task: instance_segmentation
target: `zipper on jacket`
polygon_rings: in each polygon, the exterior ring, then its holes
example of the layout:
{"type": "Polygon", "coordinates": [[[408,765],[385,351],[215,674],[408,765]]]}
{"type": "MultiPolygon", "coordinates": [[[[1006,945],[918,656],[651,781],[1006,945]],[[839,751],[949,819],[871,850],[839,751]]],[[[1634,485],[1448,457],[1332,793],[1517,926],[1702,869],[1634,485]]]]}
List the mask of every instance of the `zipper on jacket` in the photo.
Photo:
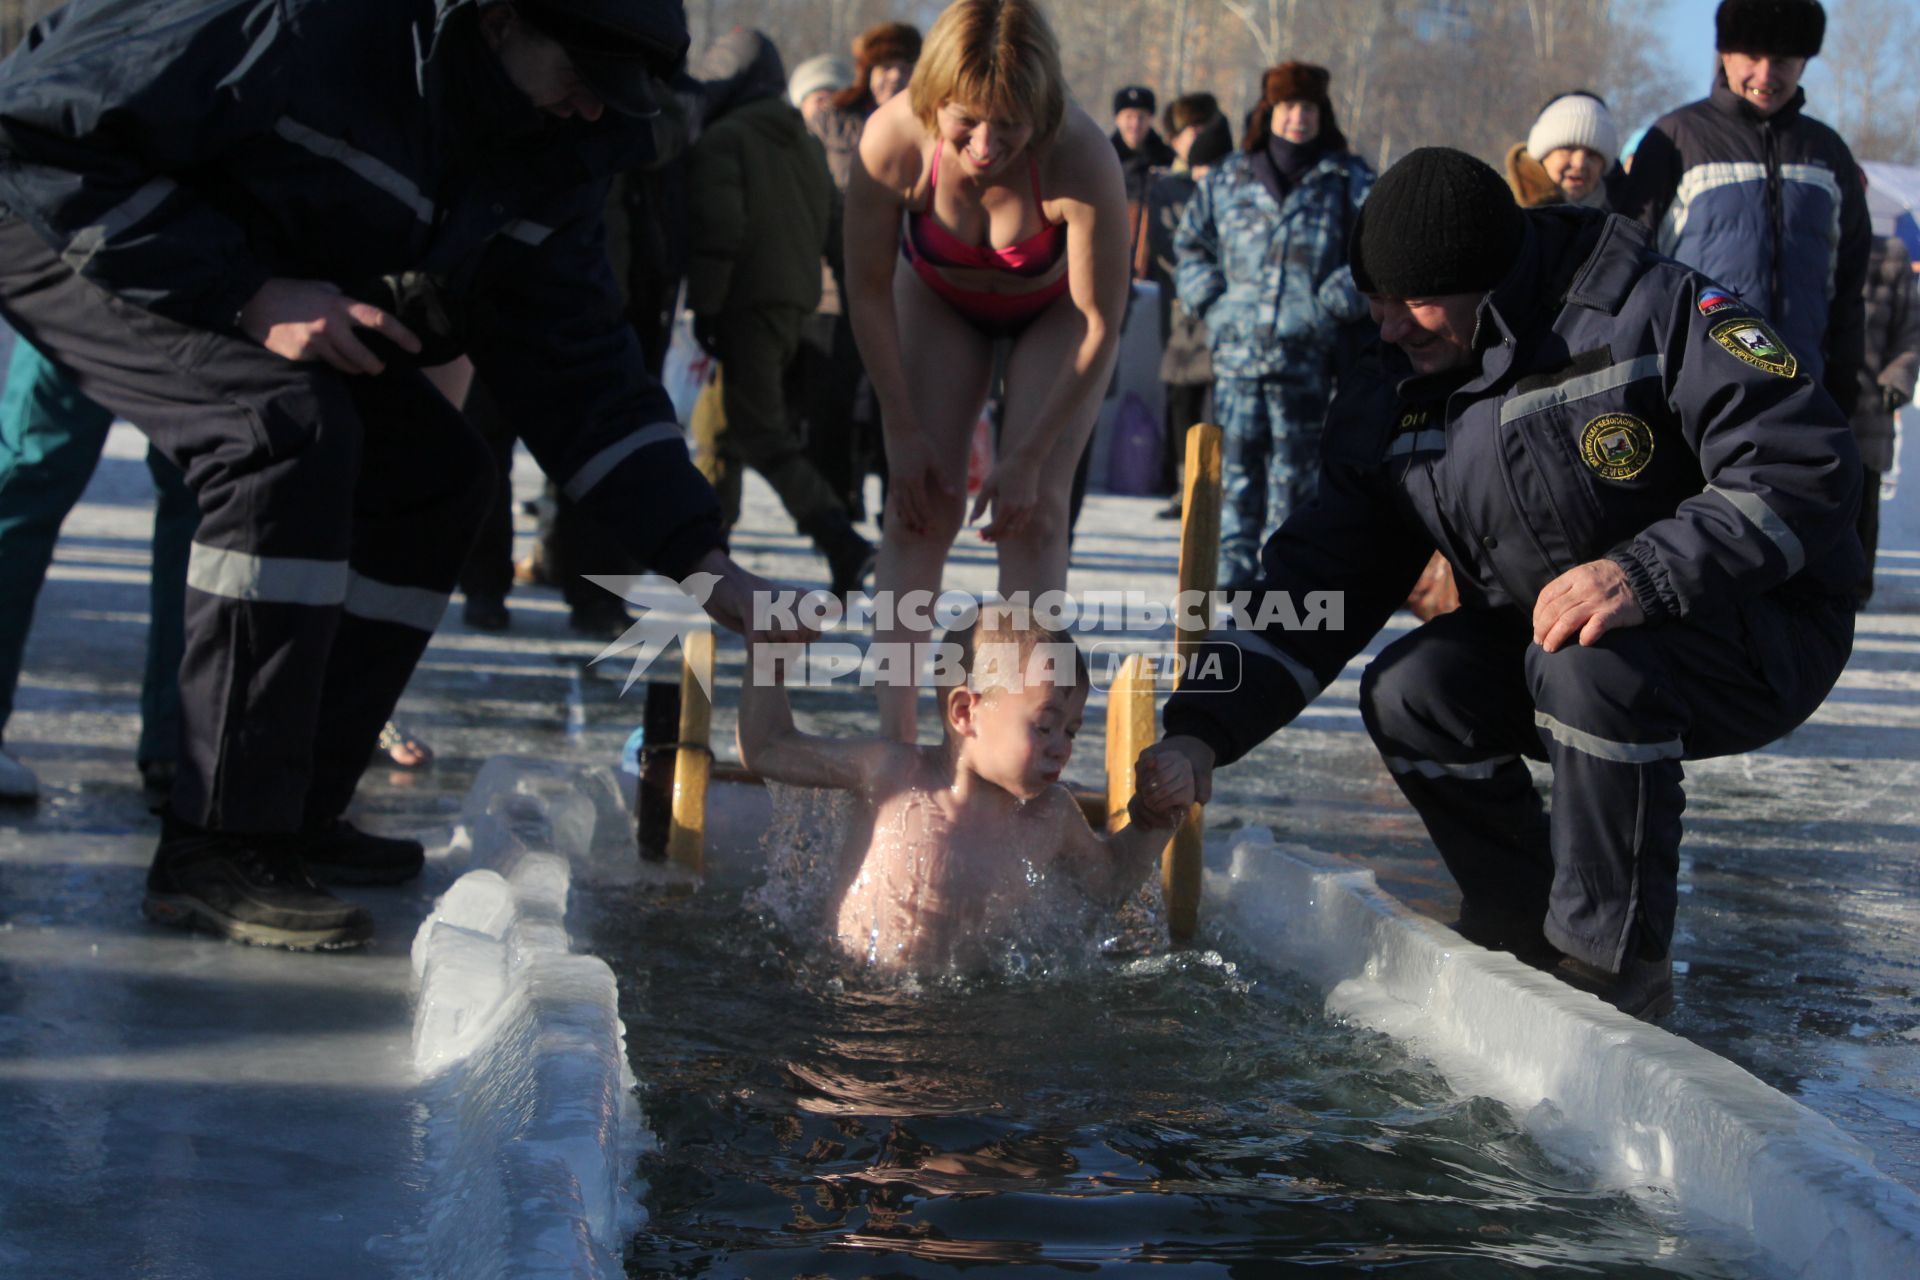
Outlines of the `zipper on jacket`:
{"type": "MultiPolygon", "coordinates": [[[[1488,571],[1517,605],[1530,611],[1533,603],[1516,589],[1500,564],[1496,546],[1488,547],[1485,535],[1475,525],[1463,500],[1458,506],[1456,524],[1465,531],[1472,544],[1478,548],[1477,556],[1486,564],[1488,571]]],[[[1480,401],[1492,405],[1496,418],[1495,441],[1499,469],[1510,504],[1516,511],[1520,509],[1503,452],[1498,451],[1497,405],[1499,396],[1490,401],[1480,401]]],[[[1448,394],[1444,401],[1445,423],[1450,437],[1456,420],[1455,401],[1460,392],[1448,394]]],[[[1523,517],[1519,522],[1543,561],[1551,567],[1552,562],[1528,522],[1523,517]]],[[[1429,482],[1431,486],[1431,464],[1429,464],[1429,482]]],[[[1434,485],[1438,507],[1438,487],[1434,485]]]]}
{"type": "Polygon", "coordinates": [[[1764,151],[1768,213],[1772,241],[1770,248],[1769,306],[1767,318],[1777,325],[1785,323],[1786,318],[1781,314],[1781,299],[1782,251],[1784,239],[1784,221],[1782,183],[1776,134],[1772,122],[1768,120],[1761,123],[1764,151]]]}

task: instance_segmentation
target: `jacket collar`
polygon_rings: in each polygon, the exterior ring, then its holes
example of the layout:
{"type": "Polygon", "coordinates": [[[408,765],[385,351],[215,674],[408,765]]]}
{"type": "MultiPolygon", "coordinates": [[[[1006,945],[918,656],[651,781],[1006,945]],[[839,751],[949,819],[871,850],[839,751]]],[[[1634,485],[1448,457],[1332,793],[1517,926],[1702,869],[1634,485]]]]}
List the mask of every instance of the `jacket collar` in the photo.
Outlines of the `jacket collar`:
{"type": "Polygon", "coordinates": [[[1476,313],[1475,348],[1478,363],[1465,370],[1415,376],[1403,352],[1392,346],[1382,351],[1382,362],[1389,376],[1397,380],[1402,399],[1427,402],[1460,391],[1475,393],[1494,387],[1522,361],[1548,332],[1612,241],[1607,229],[1619,219],[1575,206],[1559,204],[1526,212],[1525,232],[1513,265],[1500,283],[1483,298],[1476,313]]]}
{"type": "MultiPolygon", "coordinates": [[[[1346,171],[1349,152],[1334,150],[1325,154],[1287,189],[1287,194],[1325,181],[1346,171]]],[[[1285,199],[1276,193],[1278,179],[1270,160],[1263,149],[1255,153],[1237,152],[1248,166],[1251,176],[1273,195],[1277,204],[1285,205],[1285,199]]]]}

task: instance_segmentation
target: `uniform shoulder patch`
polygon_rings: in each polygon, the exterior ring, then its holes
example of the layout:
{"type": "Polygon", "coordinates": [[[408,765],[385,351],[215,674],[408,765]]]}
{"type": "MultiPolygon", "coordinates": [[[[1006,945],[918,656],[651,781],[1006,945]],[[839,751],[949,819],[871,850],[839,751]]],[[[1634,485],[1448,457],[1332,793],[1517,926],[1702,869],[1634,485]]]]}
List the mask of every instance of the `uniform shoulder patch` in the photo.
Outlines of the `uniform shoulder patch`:
{"type": "Polygon", "coordinates": [[[1718,321],[1708,332],[1711,340],[1744,363],[1774,375],[1791,379],[1800,371],[1797,359],[1768,323],[1750,316],[1718,321]]]}
{"type": "Polygon", "coordinates": [[[1701,291],[1697,299],[1696,306],[1702,316],[1710,317],[1725,311],[1743,307],[1743,303],[1732,293],[1718,286],[1708,286],[1701,291]]]}
{"type": "Polygon", "coordinates": [[[1654,437],[1651,427],[1643,420],[1630,414],[1610,413],[1590,421],[1583,430],[1581,441],[1581,456],[1589,468],[1604,479],[1615,481],[1631,480],[1641,474],[1651,462],[1654,450],[1654,437]]]}

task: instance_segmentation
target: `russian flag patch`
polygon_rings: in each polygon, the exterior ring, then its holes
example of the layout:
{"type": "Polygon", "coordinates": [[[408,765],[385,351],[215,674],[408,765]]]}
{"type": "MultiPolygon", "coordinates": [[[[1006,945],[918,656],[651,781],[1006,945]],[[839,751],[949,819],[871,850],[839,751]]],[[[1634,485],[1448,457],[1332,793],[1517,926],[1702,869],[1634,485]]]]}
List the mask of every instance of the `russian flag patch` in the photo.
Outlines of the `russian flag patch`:
{"type": "Polygon", "coordinates": [[[1697,307],[1702,316],[1711,316],[1720,312],[1742,306],[1740,300],[1729,292],[1716,286],[1704,289],[1699,295],[1697,301],[1697,307]]]}

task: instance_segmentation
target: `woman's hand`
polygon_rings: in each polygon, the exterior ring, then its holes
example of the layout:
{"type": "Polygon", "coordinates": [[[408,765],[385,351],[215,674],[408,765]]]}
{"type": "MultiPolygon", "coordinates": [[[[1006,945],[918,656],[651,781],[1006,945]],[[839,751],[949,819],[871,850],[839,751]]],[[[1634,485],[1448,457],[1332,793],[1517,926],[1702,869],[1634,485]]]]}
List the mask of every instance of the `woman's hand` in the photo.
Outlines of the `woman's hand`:
{"type": "Polygon", "coordinates": [[[1020,458],[1010,455],[999,461],[979,490],[970,520],[977,520],[990,511],[993,519],[979,532],[982,540],[992,543],[1017,534],[1026,527],[1037,503],[1038,467],[1020,458]]]}
{"type": "Polygon", "coordinates": [[[939,506],[960,496],[952,479],[941,471],[932,452],[919,439],[919,432],[899,432],[905,438],[897,442],[890,437],[888,444],[889,478],[889,502],[906,531],[923,536],[931,530],[939,506]]]}

